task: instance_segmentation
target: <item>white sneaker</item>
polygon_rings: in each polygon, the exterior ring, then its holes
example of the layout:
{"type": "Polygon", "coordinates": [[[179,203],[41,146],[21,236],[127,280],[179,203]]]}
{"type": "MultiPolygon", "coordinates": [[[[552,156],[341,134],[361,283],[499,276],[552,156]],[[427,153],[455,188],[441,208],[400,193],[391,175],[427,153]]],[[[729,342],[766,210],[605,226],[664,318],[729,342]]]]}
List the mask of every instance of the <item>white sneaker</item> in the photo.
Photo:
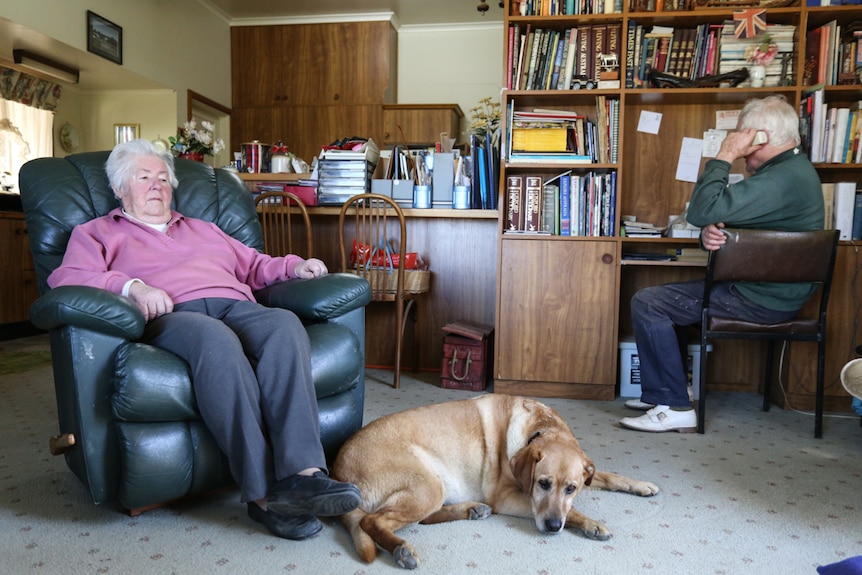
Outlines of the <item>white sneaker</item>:
{"type": "Polygon", "coordinates": [[[647,403],[642,401],[638,399],[630,399],[625,401],[624,406],[630,409],[642,411],[646,411],[655,407],[655,404],[647,403]]]}
{"type": "Polygon", "coordinates": [[[695,410],[677,411],[672,410],[666,405],[657,405],[640,417],[624,418],[619,422],[625,427],[641,431],[654,432],[676,431],[682,433],[689,433],[697,431],[697,416],[695,410]]]}

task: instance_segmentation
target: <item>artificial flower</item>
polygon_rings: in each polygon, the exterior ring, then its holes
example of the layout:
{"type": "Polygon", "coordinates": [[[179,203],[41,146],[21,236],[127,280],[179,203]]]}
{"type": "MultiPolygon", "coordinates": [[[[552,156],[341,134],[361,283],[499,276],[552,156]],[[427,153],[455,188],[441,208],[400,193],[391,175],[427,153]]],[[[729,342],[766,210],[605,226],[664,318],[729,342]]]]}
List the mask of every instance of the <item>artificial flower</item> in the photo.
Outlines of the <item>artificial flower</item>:
{"type": "Polygon", "coordinates": [[[183,128],[179,130],[176,137],[172,136],[169,138],[171,146],[171,150],[176,156],[185,153],[200,153],[206,155],[215,155],[225,148],[222,138],[215,139],[213,134],[215,128],[212,123],[205,121],[201,121],[201,127],[197,128],[197,123],[194,117],[184,124],[183,128]]]}

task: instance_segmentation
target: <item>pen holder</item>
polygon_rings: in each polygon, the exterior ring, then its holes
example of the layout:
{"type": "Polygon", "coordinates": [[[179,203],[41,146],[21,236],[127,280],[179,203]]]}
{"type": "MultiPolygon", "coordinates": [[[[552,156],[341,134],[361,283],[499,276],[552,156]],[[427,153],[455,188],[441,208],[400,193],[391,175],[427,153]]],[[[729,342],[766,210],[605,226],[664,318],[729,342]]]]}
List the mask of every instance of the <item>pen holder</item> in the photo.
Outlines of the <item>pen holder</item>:
{"type": "Polygon", "coordinates": [[[428,185],[415,185],[413,188],[413,208],[419,208],[424,209],[431,208],[432,187],[428,185]]]}
{"type": "Polygon", "coordinates": [[[455,209],[470,209],[470,204],[469,200],[470,192],[470,187],[465,185],[458,185],[453,187],[453,196],[452,207],[455,209]]]}

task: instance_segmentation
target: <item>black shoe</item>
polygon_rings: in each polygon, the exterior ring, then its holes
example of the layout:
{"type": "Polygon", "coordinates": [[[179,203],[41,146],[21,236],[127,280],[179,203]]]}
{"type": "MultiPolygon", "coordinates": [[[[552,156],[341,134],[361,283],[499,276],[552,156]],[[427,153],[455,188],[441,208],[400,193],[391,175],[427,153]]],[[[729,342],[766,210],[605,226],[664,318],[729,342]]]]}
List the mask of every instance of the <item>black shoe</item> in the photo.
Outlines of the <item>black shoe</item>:
{"type": "Polygon", "coordinates": [[[268,507],[278,513],[289,516],[306,515],[321,516],[325,517],[342,515],[357,508],[361,502],[361,498],[359,490],[355,485],[334,480],[328,477],[325,473],[318,471],[312,476],[294,475],[278,482],[273,489],[268,498],[268,507]]]}
{"type": "Polygon", "coordinates": [[[270,509],[264,510],[254,502],[247,502],[248,514],[251,519],[263,525],[276,536],[293,540],[302,540],[310,538],[318,534],[322,529],[322,524],[316,517],[309,515],[287,516],[278,513],[270,509]]]}

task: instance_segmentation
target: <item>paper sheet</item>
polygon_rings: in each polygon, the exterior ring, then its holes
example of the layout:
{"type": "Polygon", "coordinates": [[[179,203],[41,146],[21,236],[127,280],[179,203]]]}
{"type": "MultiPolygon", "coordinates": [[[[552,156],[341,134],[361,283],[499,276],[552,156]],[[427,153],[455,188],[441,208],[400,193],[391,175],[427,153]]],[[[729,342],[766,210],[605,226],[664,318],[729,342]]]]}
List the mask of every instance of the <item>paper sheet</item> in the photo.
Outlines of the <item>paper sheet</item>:
{"type": "Polygon", "coordinates": [[[653,134],[658,134],[662,117],[662,113],[652,112],[644,110],[640,115],[637,130],[641,132],[653,134]]]}
{"type": "Polygon", "coordinates": [[[677,180],[688,182],[696,183],[699,171],[703,145],[703,140],[701,139],[684,137],[682,141],[676,175],[677,180]]]}

